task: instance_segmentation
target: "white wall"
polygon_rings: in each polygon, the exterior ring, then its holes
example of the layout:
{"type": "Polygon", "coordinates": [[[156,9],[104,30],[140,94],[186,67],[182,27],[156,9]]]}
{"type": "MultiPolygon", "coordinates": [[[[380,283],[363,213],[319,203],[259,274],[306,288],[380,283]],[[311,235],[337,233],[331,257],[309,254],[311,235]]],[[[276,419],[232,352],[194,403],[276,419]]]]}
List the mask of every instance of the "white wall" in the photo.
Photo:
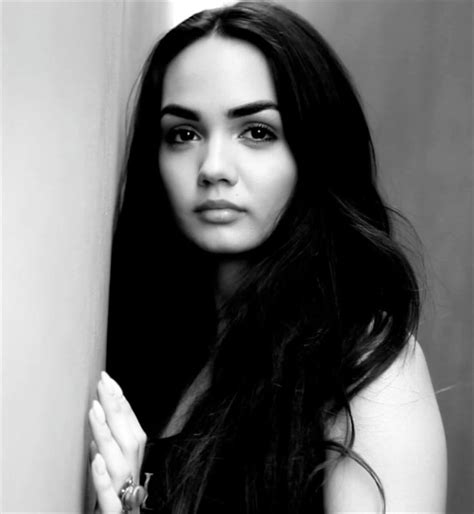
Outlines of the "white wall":
{"type": "Polygon", "coordinates": [[[151,44],[164,26],[162,12],[167,9],[164,3],[132,3],[121,1],[78,2],[3,2],[3,171],[4,304],[2,393],[3,493],[0,512],[79,512],[83,510],[87,451],[89,436],[86,415],[94,390],[99,370],[103,368],[111,235],[116,188],[123,145],[125,104],[133,79],[151,44]]]}

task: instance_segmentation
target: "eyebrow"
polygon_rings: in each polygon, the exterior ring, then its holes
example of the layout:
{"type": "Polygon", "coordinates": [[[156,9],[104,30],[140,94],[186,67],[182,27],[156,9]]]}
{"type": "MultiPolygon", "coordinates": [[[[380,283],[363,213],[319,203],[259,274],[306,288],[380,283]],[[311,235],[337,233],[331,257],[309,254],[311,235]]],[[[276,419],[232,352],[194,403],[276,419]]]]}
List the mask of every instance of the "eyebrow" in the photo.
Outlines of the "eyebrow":
{"type": "MultiPolygon", "coordinates": [[[[256,101],[227,110],[226,116],[231,119],[247,116],[269,109],[278,110],[278,106],[276,103],[269,101],[256,101]]],[[[176,104],[167,104],[161,111],[160,118],[168,114],[194,121],[200,121],[200,116],[199,112],[176,104]]]]}

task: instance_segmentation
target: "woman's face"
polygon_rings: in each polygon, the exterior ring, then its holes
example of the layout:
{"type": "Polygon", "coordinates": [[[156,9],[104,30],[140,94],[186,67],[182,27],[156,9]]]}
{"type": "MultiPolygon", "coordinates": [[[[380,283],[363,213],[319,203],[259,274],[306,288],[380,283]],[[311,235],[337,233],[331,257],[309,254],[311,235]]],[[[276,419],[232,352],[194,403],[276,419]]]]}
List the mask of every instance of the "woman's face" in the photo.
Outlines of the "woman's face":
{"type": "Polygon", "coordinates": [[[269,236],[292,195],[297,175],[296,165],[284,135],[272,77],[264,55],[255,47],[243,41],[215,36],[211,36],[199,40],[182,51],[170,64],[164,76],[161,116],[162,137],[159,153],[159,166],[161,175],[179,225],[186,236],[204,250],[224,254],[236,254],[256,248],[269,236]]]}

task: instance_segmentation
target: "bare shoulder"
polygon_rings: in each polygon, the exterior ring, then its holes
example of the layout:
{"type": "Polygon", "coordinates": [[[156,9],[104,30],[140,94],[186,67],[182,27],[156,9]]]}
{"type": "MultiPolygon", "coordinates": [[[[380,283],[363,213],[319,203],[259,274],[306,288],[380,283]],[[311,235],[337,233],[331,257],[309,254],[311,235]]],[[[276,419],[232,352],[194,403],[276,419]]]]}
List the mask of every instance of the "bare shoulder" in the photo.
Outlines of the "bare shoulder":
{"type": "MultiPolygon", "coordinates": [[[[371,467],[379,477],[385,491],[387,512],[444,512],[446,496],[446,444],[442,422],[425,357],[421,347],[412,337],[409,344],[388,369],[354,398],[351,404],[356,433],[354,449],[371,467]]],[[[372,478],[362,467],[349,458],[343,458],[329,473],[325,491],[327,512],[380,512],[382,504],[379,493],[372,478]]],[[[336,440],[343,440],[346,423],[341,418],[330,428],[329,437],[336,440]]]]}

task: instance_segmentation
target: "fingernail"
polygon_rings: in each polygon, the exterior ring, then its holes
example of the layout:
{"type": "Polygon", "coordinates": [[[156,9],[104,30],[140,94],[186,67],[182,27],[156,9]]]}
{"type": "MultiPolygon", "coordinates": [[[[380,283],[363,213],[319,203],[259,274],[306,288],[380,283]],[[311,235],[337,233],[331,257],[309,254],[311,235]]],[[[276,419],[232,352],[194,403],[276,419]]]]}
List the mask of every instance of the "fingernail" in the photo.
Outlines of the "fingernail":
{"type": "Polygon", "coordinates": [[[92,409],[97,420],[101,423],[105,423],[106,419],[105,418],[105,414],[102,407],[98,401],[94,399],[92,409]]]}
{"type": "Polygon", "coordinates": [[[106,470],[106,467],[105,462],[103,458],[100,453],[97,453],[94,458],[93,462],[93,466],[94,466],[97,473],[101,475],[105,474],[106,470]]]}
{"type": "Polygon", "coordinates": [[[110,388],[111,394],[113,394],[119,397],[123,396],[123,392],[121,388],[117,382],[107,373],[107,372],[103,371],[101,372],[102,376],[102,380],[106,383],[107,383],[110,388]]]}
{"type": "Polygon", "coordinates": [[[108,394],[109,394],[113,396],[115,395],[115,388],[113,384],[112,380],[109,376],[105,371],[101,371],[101,380],[108,394]]]}

